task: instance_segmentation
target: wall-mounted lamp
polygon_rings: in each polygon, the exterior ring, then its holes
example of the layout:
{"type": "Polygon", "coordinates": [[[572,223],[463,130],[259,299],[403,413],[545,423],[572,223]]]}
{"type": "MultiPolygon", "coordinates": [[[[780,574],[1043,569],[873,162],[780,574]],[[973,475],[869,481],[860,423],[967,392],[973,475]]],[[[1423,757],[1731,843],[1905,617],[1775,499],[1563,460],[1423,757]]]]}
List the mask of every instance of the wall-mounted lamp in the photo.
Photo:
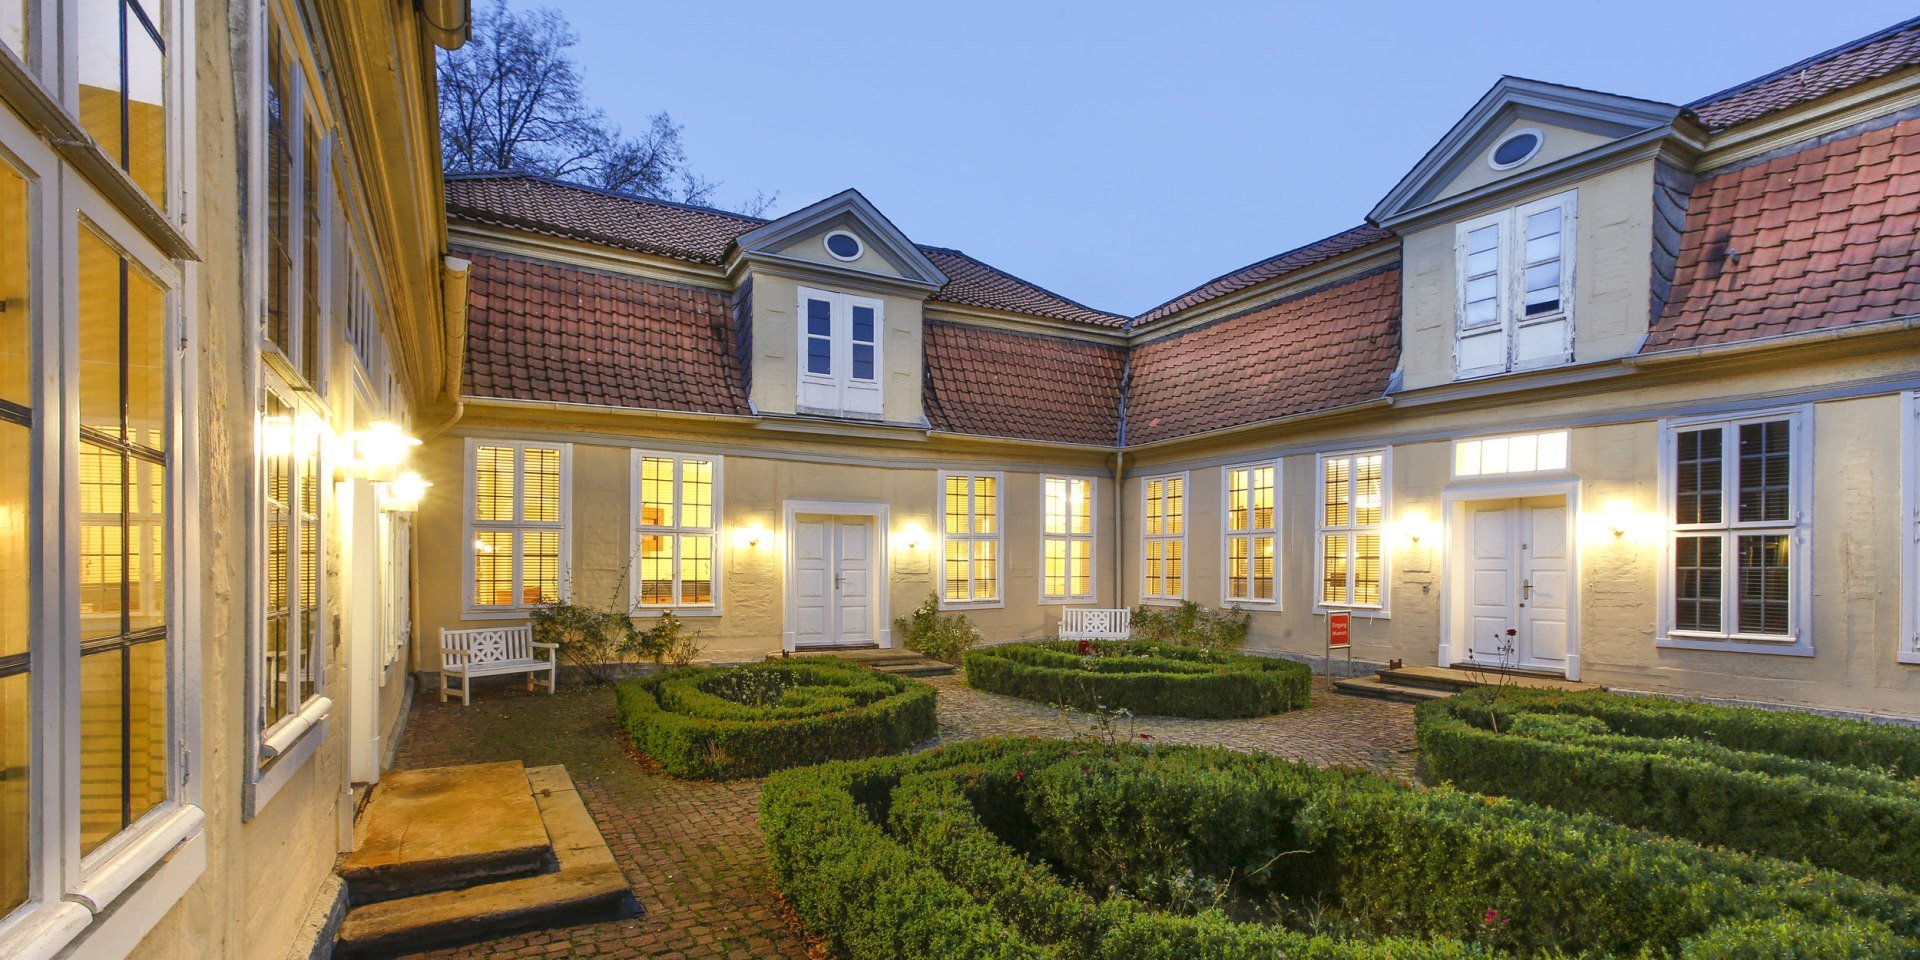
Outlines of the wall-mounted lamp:
{"type": "Polygon", "coordinates": [[[1644,540],[1651,540],[1658,524],[1657,519],[1652,515],[1635,510],[1632,502],[1622,499],[1609,501],[1593,518],[1587,534],[1589,542],[1607,543],[1624,546],[1637,546],[1644,540]]]}
{"type": "Polygon", "coordinates": [[[381,485],[379,496],[379,505],[381,510],[389,512],[412,512],[418,509],[419,503],[425,493],[433,484],[425,480],[416,472],[409,471],[399,474],[394,480],[381,485]]]}
{"type": "Polygon", "coordinates": [[[928,539],[927,529],[916,523],[905,525],[902,531],[902,535],[909,550],[918,551],[928,539]]]}
{"type": "Polygon", "coordinates": [[[413,448],[422,444],[421,440],[408,434],[398,423],[383,420],[374,422],[351,435],[351,456],[340,466],[338,473],[341,479],[359,478],[386,483],[395,482],[399,476],[398,469],[410,456],[413,448]]]}
{"type": "Polygon", "coordinates": [[[1438,537],[1439,526],[1422,511],[1415,509],[1407,512],[1395,521],[1395,525],[1409,542],[1417,546],[1430,543],[1438,537]]]}
{"type": "Polygon", "coordinates": [[[750,549],[758,549],[767,539],[767,532],[761,524],[754,523],[740,529],[737,534],[738,540],[750,549]]]}

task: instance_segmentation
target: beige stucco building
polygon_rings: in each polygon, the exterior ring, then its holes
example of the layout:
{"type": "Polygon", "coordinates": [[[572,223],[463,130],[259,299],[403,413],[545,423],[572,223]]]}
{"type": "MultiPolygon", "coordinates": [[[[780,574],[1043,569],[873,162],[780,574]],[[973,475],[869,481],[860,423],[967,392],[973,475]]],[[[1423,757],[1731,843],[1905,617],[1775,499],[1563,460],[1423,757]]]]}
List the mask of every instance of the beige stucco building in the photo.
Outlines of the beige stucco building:
{"type": "Polygon", "coordinates": [[[329,910],[335,855],[350,843],[356,801],[383,768],[409,701],[411,515],[402,436],[433,431],[455,415],[465,292],[448,262],[440,178],[433,49],[462,41],[467,4],[170,0],[0,1],[0,957],[260,958],[288,956],[312,916],[329,910]]]}
{"type": "Polygon", "coordinates": [[[1920,264],[1911,244],[1920,203],[1920,30],[1910,23],[1683,107],[1506,77],[1492,87],[1354,229],[1224,275],[1135,318],[1089,309],[956,251],[913,243],[853,190],[771,221],[614,195],[511,173],[449,179],[451,243],[474,264],[463,418],[423,452],[425,471],[447,490],[420,510],[422,629],[525,620],[533,606],[563,597],[652,619],[668,609],[705,633],[710,657],[737,659],[826,646],[895,643],[890,621],[933,593],[996,640],[1049,635],[1066,607],[1199,602],[1251,611],[1253,651],[1318,659],[1331,612],[1350,612],[1359,660],[1421,664],[1506,663],[1622,689],[1920,718],[1920,646],[1915,646],[1914,389],[1920,386],[1920,264]]]}

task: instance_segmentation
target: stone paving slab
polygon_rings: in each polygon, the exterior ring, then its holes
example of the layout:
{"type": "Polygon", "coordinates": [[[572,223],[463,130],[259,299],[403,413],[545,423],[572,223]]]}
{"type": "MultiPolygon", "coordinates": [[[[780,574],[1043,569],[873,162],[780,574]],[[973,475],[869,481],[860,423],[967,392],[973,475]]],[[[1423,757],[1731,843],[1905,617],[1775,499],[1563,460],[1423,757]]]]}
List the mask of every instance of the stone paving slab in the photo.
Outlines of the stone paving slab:
{"type": "MultiPolygon", "coordinates": [[[[503,690],[466,709],[418,698],[400,750],[402,768],[516,759],[531,765],[564,763],[644,911],[641,917],[502,937],[467,946],[411,956],[439,960],[554,958],[705,960],[712,958],[780,958],[825,960],[790,924],[772,883],[757,822],[760,780],[705,783],[669,778],[635,759],[615,720],[610,688],[562,687],[557,695],[503,690]]],[[[1293,713],[1247,720],[1138,719],[1120,727],[1120,735],[1149,734],[1155,742],[1204,744],[1252,750],[1317,764],[1366,768],[1405,778],[1412,776],[1414,741],[1411,707],[1335,695],[1323,679],[1316,678],[1310,707],[1293,713]]],[[[939,691],[940,743],[993,735],[1073,736],[1088,729],[1044,705],[968,689],[957,675],[927,680],[939,691]]]]}
{"type": "Polygon", "coordinates": [[[550,842],[522,763],[511,761],[392,771],[375,789],[372,799],[356,824],[357,848],[345,858],[339,870],[357,903],[449,889],[495,878],[525,875],[540,870],[550,853],[550,842]]]}

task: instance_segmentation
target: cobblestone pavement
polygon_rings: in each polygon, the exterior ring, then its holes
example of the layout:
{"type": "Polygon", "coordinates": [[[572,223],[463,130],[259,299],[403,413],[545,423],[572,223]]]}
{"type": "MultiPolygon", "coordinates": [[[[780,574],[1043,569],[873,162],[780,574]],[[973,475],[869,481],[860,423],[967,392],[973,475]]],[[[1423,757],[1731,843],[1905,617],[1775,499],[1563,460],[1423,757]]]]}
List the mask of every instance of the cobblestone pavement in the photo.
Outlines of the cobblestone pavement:
{"type": "MultiPolygon", "coordinates": [[[[809,944],[786,920],[768,871],[757,823],[760,780],[713,784],[678,780],[661,774],[635,757],[614,721],[614,698],[607,688],[564,688],[555,696],[512,689],[481,689],[468,709],[424,694],[415,701],[397,763],[406,768],[518,759],[530,765],[564,763],[646,912],[637,918],[520,934],[411,956],[439,960],[494,958],[584,958],[682,960],[717,958],[809,958],[809,944]]],[[[1256,751],[1318,764],[1362,767],[1410,778],[1414,745],[1411,707],[1338,696],[1318,678],[1309,708],[1275,717],[1218,721],[1142,718],[1119,724],[1120,735],[1150,734],[1156,742],[1204,744],[1256,751]]],[[[939,691],[940,743],[994,735],[1070,736],[1090,729],[1045,706],[967,688],[954,676],[929,680],[939,691]]]]}

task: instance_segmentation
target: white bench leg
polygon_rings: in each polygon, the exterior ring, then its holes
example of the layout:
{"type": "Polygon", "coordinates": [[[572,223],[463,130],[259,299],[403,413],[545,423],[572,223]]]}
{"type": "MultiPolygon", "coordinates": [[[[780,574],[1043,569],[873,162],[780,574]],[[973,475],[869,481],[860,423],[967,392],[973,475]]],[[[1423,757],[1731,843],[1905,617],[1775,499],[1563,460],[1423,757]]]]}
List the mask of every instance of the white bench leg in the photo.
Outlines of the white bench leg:
{"type": "Polygon", "coordinates": [[[463,707],[470,706],[471,676],[469,673],[462,676],[462,693],[463,707]]]}
{"type": "Polygon", "coordinates": [[[446,704],[448,697],[448,686],[451,681],[451,673],[443,669],[440,681],[439,698],[441,703],[446,704]]]}

